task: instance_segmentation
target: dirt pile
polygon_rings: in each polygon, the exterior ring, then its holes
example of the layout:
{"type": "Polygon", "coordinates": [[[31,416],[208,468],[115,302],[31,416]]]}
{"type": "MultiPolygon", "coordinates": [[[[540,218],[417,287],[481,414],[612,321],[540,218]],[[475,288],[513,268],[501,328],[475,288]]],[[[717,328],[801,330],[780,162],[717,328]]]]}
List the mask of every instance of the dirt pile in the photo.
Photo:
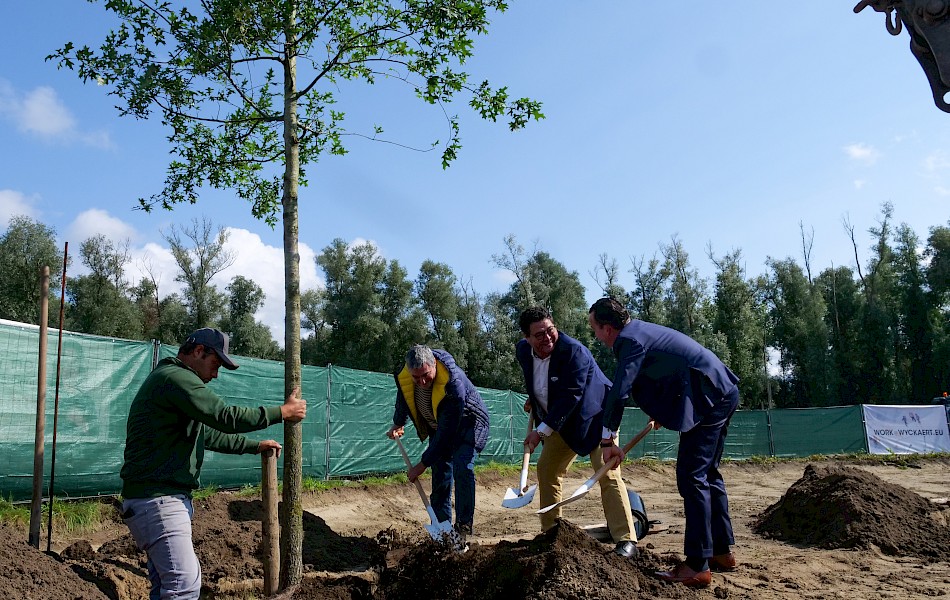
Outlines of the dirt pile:
{"type": "Polygon", "coordinates": [[[827,549],[868,549],[875,545],[885,554],[900,556],[913,556],[936,562],[950,560],[950,511],[898,485],[885,482],[870,472],[855,467],[843,466],[818,467],[808,464],[801,479],[792,485],[779,501],[767,508],[752,525],[756,532],[767,537],[827,549]]]}
{"type": "Polygon", "coordinates": [[[67,565],[27,544],[28,535],[18,528],[0,524],[0,589],[4,598],[15,598],[23,600],[102,600],[106,596],[94,585],[84,580],[67,565]]]}
{"type": "Polygon", "coordinates": [[[569,521],[560,520],[555,528],[532,539],[487,546],[472,544],[466,553],[447,552],[441,545],[430,541],[414,546],[394,567],[383,572],[377,587],[354,581],[307,581],[288,598],[303,600],[323,598],[443,600],[506,600],[510,598],[528,598],[541,600],[597,598],[601,600],[648,598],[698,598],[697,592],[683,587],[666,584],[655,578],[652,572],[667,568],[653,553],[645,550],[635,562],[612,554],[611,546],[600,543],[569,521]]]}
{"type": "MultiPolygon", "coordinates": [[[[225,587],[230,583],[263,578],[261,522],[263,518],[263,504],[258,499],[244,499],[228,493],[218,493],[206,499],[194,501],[193,538],[196,553],[202,568],[203,590],[207,591],[225,587]]],[[[321,518],[305,512],[303,518],[303,562],[305,571],[337,571],[363,570],[381,565],[384,560],[384,552],[376,541],[366,537],[346,537],[333,532],[321,518]]],[[[99,560],[120,559],[132,559],[144,566],[147,556],[137,550],[129,534],[102,545],[96,554],[99,560]]]]}

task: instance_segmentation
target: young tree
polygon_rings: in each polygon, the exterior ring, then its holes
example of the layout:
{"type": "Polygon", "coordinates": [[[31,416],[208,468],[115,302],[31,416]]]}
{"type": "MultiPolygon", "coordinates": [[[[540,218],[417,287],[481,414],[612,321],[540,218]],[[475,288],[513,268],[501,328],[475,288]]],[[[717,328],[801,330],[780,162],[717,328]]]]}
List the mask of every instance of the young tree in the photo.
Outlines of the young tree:
{"type": "Polygon", "coordinates": [[[894,252],[890,245],[893,232],[891,221],[894,207],[889,203],[884,203],[877,225],[868,229],[874,242],[866,269],[862,269],[858,256],[858,247],[853,228],[847,225],[854,250],[857,270],[864,299],[859,336],[863,359],[861,371],[856,375],[867,384],[867,395],[864,401],[876,404],[898,402],[897,389],[897,338],[898,326],[896,285],[897,281],[894,263],[894,252]]]}
{"type": "Polygon", "coordinates": [[[415,294],[427,316],[433,339],[438,341],[445,349],[451,353],[460,367],[466,369],[468,365],[467,359],[468,347],[459,331],[460,321],[460,299],[457,291],[456,278],[449,266],[426,259],[421,266],[415,282],[415,294]]]}
{"type": "Polygon", "coordinates": [[[217,325],[223,315],[226,299],[211,282],[212,278],[232,265],[235,259],[234,253],[223,248],[228,238],[228,232],[222,227],[215,233],[213,225],[209,219],[195,220],[187,227],[173,226],[163,235],[181,272],[176,276],[176,280],[184,284],[184,297],[189,310],[193,329],[217,325]]]}
{"type": "Polygon", "coordinates": [[[826,307],[825,324],[829,334],[829,351],[831,355],[831,394],[835,405],[849,405],[868,397],[869,391],[867,385],[857,374],[861,372],[863,357],[859,332],[861,327],[860,320],[864,310],[864,298],[850,268],[841,266],[824,269],[815,280],[816,289],[821,293],[826,307]]]}
{"type": "Polygon", "coordinates": [[[644,256],[637,258],[631,258],[632,267],[629,271],[634,274],[634,287],[629,296],[628,308],[633,317],[656,324],[669,325],[665,306],[663,301],[665,294],[666,284],[670,274],[666,271],[658,258],[654,255],[648,262],[644,256]]]}
{"type": "Polygon", "coordinates": [[[781,407],[797,407],[824,406],[829,404],[828,386],[829,376],[827,367],[828,337],[824,322],[825,308],[822,296],[808,281],[803,269],[792,259],[779,260],[769,259],[768,264],[772,272],[768,284],[769,317],[771,328],[768,343],[780,352],[779,360],[786,385],[785,392],[776,403],[781,407]]]}
{"type": "Polygon", "coordinates": [[[90,270],[89,274],[67,279],[67,293],[72,301],[67,311],[68,325],[72,330],[100,335],[139,339],[143,336],[143,316],[128,295],[128,286],[125,280],[125,268],[129,261],[128,241],[118,244],[108,239],[102,233],[83,241],[80,247],[81,262],[90,270]]]}
{"type": "Polygon", "coordinates": [[[742,401],[747,406],[758,406],[765,397],[766,375],[763,363],[765,336],[765,311],[753,282],[746,279],[740,250],[735,250],[717,259],[709,248],[709,256],[716,268],[715,289],[712,325],[714,331],[724,336],[728,356],[719,355],[738,376],[742,401]]]}
{"type": "Polygon", "coordinates": [[[923,257],[927,263],[926,278],[932,297],[935,313],[933,352],[934,371],[932,375],[939,392],[950,391],[950,226],[931,227],[923,257]]]}
{"type": "MultiPolygon", "coordinates": [[[[371,0],[359,2],[336,0],[263,0],[147,3],[143,0],[107,0],[104,6],[122,21],[98,49],[68,43],[49,57],[63,67],[74,68],[82,79],[106,86],[119,101],[119,113],[145,119],[155,110],[171,130],[169,137],[176,159],[170,164],[163,191],[140,201],[145,208],[197,201],[201,184],[230,189],[250,203],[252,214],[273,225],[282,216],[285,260],[285,390],[288,395],[300,382],[300,308],[298,236],[298,186],[306,183],[303,166],[316,161],[324,151],[342,155],[343,112],[334,108],[336,86],[345,79],[373,84],[379,76],[402,79],[425,103],[445,104],[463,91],[471,94],[470,104],[484,119],[506,118],[512,131],[541,116],[540,104],[527,98],[511,99],[505,86],[494,90],[487,81],[473,87],[458,66],[473,54],[473,36],[487,32],[490,11],[504,11],[505,0],[371,0]]],[[[299,582],[302,574],[301,457],[300,424],[285,426],[284,519],[282,541],[282,588],[299,582]]],[[[450,135],[442,147],[443,168],[455,159],[460,148],[458,119],[449,117],[450,135]]]]}
{"type": "MultiPolygon", "coordinates": [[[[0,238],[0,318],[34,324],[39,323],[40,291],[40,270],[44,265],[50,268],[50,292],[59,291],[64,254],[58,249],[55,239],[55,230],[26,216],[15,216],[10,221],[6,231],[0,238]]],[[[58,323],[59,307],[50,302],[48,315],[50,324],[58,323]]]]}
{"type": "Polygon", "coordinates": [[[663,303],[668,321],[667,325],[684,333],[703,343],[708,345],[710,333],[704,307],[707,303],[706,281],[700,277],[698,270],[690,264],[689,257],[681,241],[674,235],[671,240],[670,244],[662,245],[661,250],[664,257],[663,273],[669,283],[663,303]]]}
{"type": "Polygon", "coordinates": [[[274,340],[268,327],[255,319],[255,314],[263,305],[265,294],[262,288],[253,281],[240,275],[234,277],[226,289],[228,293],[228,307],[227,316],[222,323],[222,329],[230,334],[231,350],[234,354],[267,359],[278,359],[280,348],[274,340]]]}
{"type": "Polygon", "coordinates": [[[923,403],[934,397],[941,391],[932,377],[934,372],[933,356],[934,328],[937,313],[933,294],[926,289],[926,274],[921,263],[919,238],[908,225],[903,224],[897,228],[894,262],[897,279],[898,334],[897,395],[908,403],[923,403]]]}
{"type": "Polygon", "coordinates": [[[493,255],[492,262],[498,267],[510,271],[516,279],[507,292],[499,298],[498,308],[507,314],[516,331],[519,314],[529,306],[540,305],[550,310],[558,328],[586,344],[592,337],[587,322],[587,306],[584,289],[577,272],[568,271],[564,265],[536,246],[530,256],[518,242],[513,234],[505,238],[506,253],[493,255]]]}

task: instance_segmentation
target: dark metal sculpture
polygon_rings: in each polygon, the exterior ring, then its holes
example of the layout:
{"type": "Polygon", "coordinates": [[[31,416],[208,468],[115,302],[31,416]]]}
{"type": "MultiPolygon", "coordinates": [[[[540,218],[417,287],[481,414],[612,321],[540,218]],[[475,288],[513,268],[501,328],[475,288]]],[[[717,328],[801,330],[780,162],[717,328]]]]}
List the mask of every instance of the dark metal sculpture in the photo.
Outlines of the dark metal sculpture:
{"type": "Polygon", "coordinates": [[[950,113],[950,105],[946,97],[950,89],[950,0],[861,0],[854,8],[855,14],[869,6],[875,11],[885,13],[885,25],[888,32],[895,36],[900,34],[902,27],[906,27],[911,38],[910,49],[922,67],[930,83],[935,104],[941,110],[950,113]]]}

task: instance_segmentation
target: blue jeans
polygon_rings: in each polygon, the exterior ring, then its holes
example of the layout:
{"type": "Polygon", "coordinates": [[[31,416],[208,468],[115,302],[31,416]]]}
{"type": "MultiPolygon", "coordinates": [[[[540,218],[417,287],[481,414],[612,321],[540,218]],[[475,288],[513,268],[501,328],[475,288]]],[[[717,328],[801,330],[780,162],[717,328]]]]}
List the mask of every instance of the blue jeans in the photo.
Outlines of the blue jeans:
{"type": "Polygon", "coordinates": [[[146,553],[149,578],[151,583],[150,600],[197,600],[200,594],[201,582],[201,569],[192,542],[192,525],[193,507],[190,499],[184,495],[174,495],[155,498],[125,499],[122,505],[122,516],[138,548],[146,553]]]}
{"type": "Polygon", "coordinates": [[[716,403],[694,428],[680,434],[680,439],[676,467],[677,486],[684,503],[685,520],[684,553],[688,558],[710,557],[717,553],[729,552],[729,546],[735,544],[724,480],[719,470],[729,423],[739,403],[738,388],[716,403]]]}
{"type": "Polygon", "coordinates": [[[465,441],[454,448],[451,456],[448,460],[438,461],[431,466],[432,476],[432,489],[430,500],[433,509],[439,521],[451,521],[452,512],[451,493],[454,481],[455,495],[456,526],[463,525],[471,526],[474,518],[475,500],[475,481],[474,464],[478,454],[472,443],[465,441]]]}

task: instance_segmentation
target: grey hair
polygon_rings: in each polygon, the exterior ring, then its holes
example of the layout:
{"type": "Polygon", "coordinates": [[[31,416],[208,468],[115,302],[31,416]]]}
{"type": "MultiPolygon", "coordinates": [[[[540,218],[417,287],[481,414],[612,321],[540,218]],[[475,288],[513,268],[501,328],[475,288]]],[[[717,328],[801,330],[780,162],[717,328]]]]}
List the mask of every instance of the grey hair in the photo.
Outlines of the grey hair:
{"type": "Polygon", "coordinates": [[[435,358],[431,349],[425,345],[413,345],[410,349],[406,356],[406,364],[410,370],[420,369],[424,366],[435,366],[435,358]]]}

